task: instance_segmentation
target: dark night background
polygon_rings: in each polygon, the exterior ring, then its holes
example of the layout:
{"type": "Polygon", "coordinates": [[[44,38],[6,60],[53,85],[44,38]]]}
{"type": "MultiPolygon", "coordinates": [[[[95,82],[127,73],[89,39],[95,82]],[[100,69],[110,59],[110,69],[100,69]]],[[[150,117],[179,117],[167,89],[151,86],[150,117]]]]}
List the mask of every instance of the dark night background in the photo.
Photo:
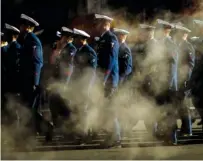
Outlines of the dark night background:
{"type": "MultiPolygon", "coordinates": [[[[70,18],[78,15],[78,8],[79,4],[85,6],[86,4],[85,0],[1,0],[1,12],[2,20],[1,27],[3,28],[5,22],[18,27],[19,18],[21,13],[25,13],[34,18],[40,23],[40,28],[46,29],[42,37],[43,41],[48,41],[47,36],[53,33],[63,25],[67,24],[71,20],[70,18]]],[[[193,0],[107,0],[107,5],[112,8],[117,9],[121,7],[126,7],[128,12],[132,14],[140,13],[145,9],[147,16],[151,16],[157,10],[164,9],[169,10],[172,12],[179,12],[182,8],[191,6],[193,0]]]]}

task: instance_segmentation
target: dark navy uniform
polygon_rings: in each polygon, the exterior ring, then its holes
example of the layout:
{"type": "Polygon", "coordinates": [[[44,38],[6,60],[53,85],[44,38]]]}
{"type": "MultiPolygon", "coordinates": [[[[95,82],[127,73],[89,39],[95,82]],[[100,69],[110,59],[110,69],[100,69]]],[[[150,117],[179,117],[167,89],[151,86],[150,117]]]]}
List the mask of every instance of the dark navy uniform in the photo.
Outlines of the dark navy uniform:
{"type": "Polygon", "coordinates": [[[97,63],[97,56],[95,51],[87,44],[79,48],[76,54],[74,62],[75,66],[74,71],[75,74],[73,75],[77,75],[77,81],[78,79],[82,79],[83,76],[84,78],[84,74],[88,76],[87,77],[84,81],[83,87],[84,89],[84,84],[86,84],[85,86],[86,92],[89,93],[89,91],[94,82],[95,78],[97,63]]]}
{"type": "Polygon", "coordinates": [[[59,80],[65,82],[69,82],[73,71],[73,59],[75,55],[76,51],[76,47],[71,43],[67,43],[65,47],[56,55],[55,56],[55,61],[53,75],[54,73],[54,78],[58,79],[59,80]]]}
{"type": "MultiPolygon", "coordinates": [[[[178,46],[177,46],[169,35],[164,35],[163,34],[164,37],[162,38],[157,42],[161,48],[160,51],[162,52],[161,54],[162,58],[160,62],[159,61],[160,68],[159,66],[159,71],[161,74],[160,81],[159,83],[162,90],[158,95],[156,98],[158,105],[161,105],[172,104],[174,110],[167,110],[167,116],[162,119],[158,124],[158,129],[164,124],[163,128],[167,126],[166,132],[164,129],[167,141],[177,144],[177,127],[176,118],[173,111],[177,109],[177,103],[178,79],[177,80],[178,72],[177,73],[178,65],[178,46]]],[[[170,33],[170,28],[171,30],[174,26],[169,23],[165,21],[157,19],[158,24],[163,25],[162,32],[164,34],[164,33],[169,32],[168,34],[170,33]]]]}
{"type": "MultiPolygon", "coordinates": [[[[31,31],[33,30],[27,30],[29,26],[33,27],[40,26],[38,25],[40,24],[30,17],[24,14],[21,14],[20,19],[21,17],[21,28],[22,30],[20,36],[21,47],[20,60],[20,69],[21,91],[21,95],[24,103],[26,107],[27,107],[31,110],[32,114],[32,118],[29,123],[30,123],[34,126],[26,125],[28,126],[32,128],[33,128],[34,132],[40,132],[40,130],[39,121],[42,119],[38,112],[40,104],[41,96],[41,89],[40,85],[41,77],[41,71],[44,63],[43,58],[43,51],[41,42],[37,36],[31,31]]],[[[24,118],[24,116],[21,117],[24,118]]]]}
{"type": "Polygon", "coordinates": [[[104,82],[106,85],[110,85],[111,87],[115,88],[118,86],[119,78],[118,58],[119,48],[119,43],[115,35],[110,31],[106,31],[101,37],[99,41],[98,58],[98,64],[100,68],[104,70],[105,73],[104,82]]]}
{"type": "Polygon", "coordinates": [[[85,45],[84,45],[78,49],[78,50],[75,57],[75,64],[76,68],[80,68],[82,70],[87,67],[90,67],[95,70],[97,66],[97,56],[95,51],[87,44],[85,45]]]}
{"type": "Polygon", "coordinates": [[[8,46],[7,60],[8,64],[6,65],[8,65],[7,69],[9,89],[9,92],[19,93],[20,91],[19,87],[20,81],[20,73],[19,75],[20,69],[20,59],[21,45],[16,41],[12,41],[8,46]]]}
{"type": "Polygon", "coordinates": [[[28,99],[25,100],[28,100],[32,102],[32,97],[33,87],[35,86],[39,86],[40,84],[40,80],[41,70],[43,66],[43,54],[42,45],[40,41],[36,35],[34,33],[30,32],[25,35],[24,43],[22,47],[22,51],[20,59],[21,69],[22,84],[23,92],[24,97],[28,99]]]}
{"type": "MultiPolygon", "coordinates": [[[[184,77],[179,79],[184,82],[180,82],[180,87],[179,92],[181,95],[181,103],[179,109],[179,114],[181,118],[182,122],[181,131],[183,134],[187,134],[192,135],[192,123],[190,113],[188,107],[183,104],[183,99],[186,97],[188,97],[187,92],[190,89],[187,87],[191,77],[195,63],[195,51],[191,43],[190,43],[186,40],[180,40],[182,41],[178,44],[179,50],[179,69],[178,71],[180,76],[184,77]]],[[[182,26],[176,25],[176,28],[182,31],[181,35],[183,36],[184,33],[186,33],[190,32],[190,30],[182,26]]]]}
{"type": "Polygon", "coordinates": [[[119,49],[119,72],[120,80],[121,82],[125,80],[128,75],[131,74],[132,70],[132,56],[131,51],[127,45],[126,43],[121,43],[119,49]]]}
{"type": "Polygon", "coordinates": [[[195,51],[192,44],[189,42],[185,40],[186,41],[182,41],[179,46],[180,52],[180,57],[179,55],[180,60],[179,60],[182,65],[187,65],[188,67],[187,75],[186,77],[186,81],[189,81],[191,77],[193,69],[194,69],[195,63],[195,51]]]}
{"type": "Polygon", "coordinates": [[[20,55],[21,45],[15,40],[17,39],[20,32],[20,30],[15,27],[8,24],[5,24],[5,28],[7,36],[9,43],[7,50],[6,63],[7,61],[7,78],[8,92],[13,93],[19,93],[20,88],[19,90],[20,78],[19,72],[20,62],[19,64],[20,59],[20,55]]]}
{"type": "MultiPolygon", "coordinates": [[[[52,75],[54,79],[58,82],[61,82],[64,86],[65,88],[68,84],[69,85],[71,77],[72,77],[73,69],[74,57],[76,53],[77,49],[76,48],[73,44],[72,42],[73,34],[73,30],[70,29],[66,27],[62,27],[61,30],[61,34],[58,33],[57,36],[60,37],[60,41],[57,42],[57,45],[53,52],[51,60],[52,68],[52,75]]],[[[59,115],[63,117],[64,119],[68,119],[70,115],[70,109],[68,105],[57,91],[55,90],[56,91],[51,91],[50,100],[50,109],[52,114],[52,118],[55,126],[62,126],[61,124],[57,124],[58,118],[59,115]]],[[[67,99],[71,100],[71,98],[66,98],[66,102],[68,100],[67,99]]]]}
{"type": "MultiPolygon", "coordinates": [[[[98,66],[104,73],[105,97],[110,98],[112,97],[115,92],[116,87],[117,88],[119,81],[119,66],[118,61],[119,47],[119,43],[117,39],[116,35],[109,30],[106,30],[100,37],[99,41],[98,42],[98,52],[97,50],[98,56],[98,66]]],[[[120,127],[117,116],[115,114],[115,112],[114,112],[110,114],[112,121],[114,125],[114,129],[115,129],[114,133],[116,137],[116,144],[120,144],[121,136],[120,131],[120,127]],[[112,118],[112,115],[115,115],[115,117],[112,118]]],[[[113,19],[107,16],[98,14],[95,14],[95,18],[102,21],[98,21],[101,25],[105,25],[106,22],[110,23],[113,19]]]]}
{"type": "Polygon", "coordinates": [[[125,41],[126,41],[127,35],[130,33],[126,30],[122,29],[114,28],[114,32],[117,36],[120,42],[119,51],[119,78],[120,82],[124,82],[131,73],[132,71],[132,56],[130,48],[128,46],[125,41]]]}
{"type": "MultiPolygon", "coordinates": [[[[190,81],[190,86],[192,95],[194,96],[193,99],[193,103],[194,105],[197,109],[198,110],[202,120],[203,120],[203,113],[202,111],[203,103],[202,99],[203,95],[203,76],[202,77],[203,71],[203,37],[199,37],[194,43],[195,47],[195,51],[196,57],[195,66],[192,73],[190,81]]],[[[203,124],[202,121],[198,124],[202,124],[202,128],[203,128],[203,124]]]]}
{"type": "MultiPolygon", "coordinates": [[[[188,81],[189,83],[193,70],[193,69],[195,65],[195,51],[193,47],[189,42],[185,40],[186,41],[182,41],[179,46],[180,52],[179,61],[180,59],[180,68],[184,68],[185,70],[183,71],[187,74],[185,78],[184,85],[182,83],[182,92],[186,92],[188,81]]],[[[184,109],[188,107],[183,107],[181,111],[180,112],[182,123],[181,130],[182,128],[181,132],[185,133],[192,134],[192,126],[191,117],[189,113],[189,109],[184,109]]]]}
{"type": "MultiPolygon", "coordinates": [[[[6,61],[7,55],[7,51],[8,45],[5,43],[7,43],[4,37],[4,33],[1,33],[1,72],[2,80],[1,85],[2,89],[1,98],[2,102],[1,103],[2,108],[2,112],[3,115],[1,116],[5,115],[3,113],[6,112],[5,110],[6,100],[5,94],[7,91],[7,87],[6,89],[7,85],[7,59],[6,61]]],[[[2,123],[3,121],[3,117],[2,118],[2,123]]]]}

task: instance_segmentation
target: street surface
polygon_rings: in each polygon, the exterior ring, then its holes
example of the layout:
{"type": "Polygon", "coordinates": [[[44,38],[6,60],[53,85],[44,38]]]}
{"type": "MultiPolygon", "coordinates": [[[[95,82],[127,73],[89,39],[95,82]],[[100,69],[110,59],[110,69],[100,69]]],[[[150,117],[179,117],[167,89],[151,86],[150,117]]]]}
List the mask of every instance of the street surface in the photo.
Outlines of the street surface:
{"type": "Polygon", "coordinates": [[[2,153],[2,159],[14,159],[25,160],[23,159],[30,160],[52,160],[50,159],[59,160],[76,159],[97,160],[95,159],[104,160],[129,159],[159,159],[168,160],[166,159],[173,160],[202,160],[203,158],[203,145],[185,145],[183,146],[170,146],[148,147],[138,147],[132,148],[110,149],[103,149],[95,150],[97,149],[87,150],[71,150],[59,151],[37,152],[12,152],[2,153]]]}

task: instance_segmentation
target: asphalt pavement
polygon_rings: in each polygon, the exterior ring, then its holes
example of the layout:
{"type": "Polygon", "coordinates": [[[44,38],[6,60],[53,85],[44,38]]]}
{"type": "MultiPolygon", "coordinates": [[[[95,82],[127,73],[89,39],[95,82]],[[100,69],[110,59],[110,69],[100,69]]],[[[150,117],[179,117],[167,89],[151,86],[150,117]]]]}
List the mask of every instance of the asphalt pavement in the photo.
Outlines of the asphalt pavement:
{"type": "Polygon", "coordinates": [[[132,148],[110,149],[106,149],[78,150],[71,150],[59,151],[37,152],[10,152],[2,153],[2,161],[3,159],[30,160],[53,160],[51,159],[58,160],[76,160],[74,159],[81,160],[111,160],[124,159],[122,160],[129,159],[138,159],[142,160],[143,159],[148,160],[146,159],[153,160],[151,159],[176,160],[203,160],[203,145],[186,145],[182,146],[170,146],[148,147],[136,147],[132,148]]]}

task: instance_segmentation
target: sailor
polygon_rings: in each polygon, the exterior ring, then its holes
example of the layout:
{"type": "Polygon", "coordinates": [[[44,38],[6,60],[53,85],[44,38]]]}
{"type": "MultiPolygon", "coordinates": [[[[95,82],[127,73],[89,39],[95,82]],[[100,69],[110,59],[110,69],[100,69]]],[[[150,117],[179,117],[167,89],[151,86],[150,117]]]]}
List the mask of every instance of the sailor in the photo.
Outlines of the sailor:
{"type": "MultiPolygon", "coordinates": [[[[118,40],[116,36],[113,32],[110,31],[111,23],[113,19],[105,15],[95,14],[95,16],[97,23],[96,28],[100,33],[101,34],[100,38],[98,42],[98,52],[97,50],[98,56],[98,67],[103,71],[104,77],[103,83],[105,88],[105,97],[110,98],[114,95],[118,85],[119,81],[119,69],[118,62],[119,48],[119,44],[118,40]]],[[[114,111],[113,114],[115,117],[114,116],[112,121],[114,122],[115,130],[114,135],[115,133],[115,146],[120,147],[121,145],[121,140],[120,127],[117,116],[116,115],[116,111],[114,111]]],[[[110,115],[112,120],[112,113],[111,115],[110,113],[110,115]]]]}
{"type": "Polygon", "coordinates": [[[17,41],[18,35],[20,34],[20,30],[15,27],[8,24],[5,24],[5,28],[7,36],[8,41],[9,43],[7,51],[7,72],[8,78],[7,76],[8,89],[10,93],[16,94],[20,92],[19,86],[20,82],[20,73],[19,75],[20,69],[20,58],[21,46],[17,41]]]}
{"type": "MultiPolygon", "coordinates": [[[[90,73],[89,74],[90,78],[88,82],[92,82],[92,77],[94,77],[97,65],[97,57],[96,53],[93,48],[88,45],[87,40],[90,36],[89,34],[82,30],[81,30],[74,28],[74,32],[76,40],[74,41],[78,44],[79,48],[77,52],[76,53],[74,61],[75,66],[80,69],[80,73],[81,75],[87,68],[90,69],[90,73]]],[[[79,74],[79,73],[75,73],[78,74],[79,74]]]]}
{"type": "Polygon", "coordinates": [[[158,55],[154,55],[157,54],[157,41],[154,37],[154,35],[155,27],[147,24],[140,24],[139,26],[139,30],[142,36],[141,37],[139,41],[135,46],[136,47],[134,51],[135,51],[135,70],[141,74],[143,80],[142,80],[141,84],[142,84],[141,88],[141,92],[143,92],[148,95],[151,96],[153,95],[152,86],[153,82],[156,80],[152,81],[153,76],[154,78],[157,73],[155,71],[156,67],[157,69],[157,64],[158,60],[156,60],[157,56],[158,55]]]}
{"type": "Polygon", "coordinates": [[[189,42],[188,41],[188,34],[192,31],[185,27],[184,27],[182,23],[176,23],[175,26],[175,30],[176,30],[174,38],[179,48],[179,65],[178,70],[179,74],[179,81],[180,87],[179,91],[181,98],[181,103],[179,109],[179,113],[182,121],[181,132],[183,134],[193,135],[192,134],[192,125],[191,118],[188,107],[185,107],[184,103],[183,102],[184,98],[188,96],[187,93],[188,95],[187,91],[189,90],[187,86],[188,86],[188,81],[189,83],[195,64],[195,51],[192,44],[189,42]]]}
{"type": "Polygon", "coordinates": [[[131,51],[126,42],[127,36],[129,33],[129,32],[123,29],[113,28],[114,32],[117,36],[120,44],[119,51],[119,79],[120,83],[122,83],[126,81],[131,73],[132,73],[132,56],[131,51]]]}
{"type": "Polygon", "coordinates": [[[21,14],[20,19],[21,17],[20,28],[21,41],[22,49],[20,55],[20,67],[21,91],[21,95],[25,104],[25,106],[29,108],[30,110],[32,109],[33,122],[35,125],[35,129],[34,129],[37,133],[40,131],[38,110],[40,102],[40,84],[41,72],[43,65],[43,51],[41,42],[39,39],[33,32],[36,26],[39,26],[39,23],[32,18],[24,14],[21,14]]]}
{"type": "MultiPolygon", "coordinates": [[[[96,73],[97,63],[97,55],[93,48],[89,46],[88,42],[87,41],[90,37],[90,35],[84,31],[75,28],[73,29],[74,33],[75,41],[74,41],[79,48],[78,49],[75,55],[74,60],[74,71],[73,75],[74,85],[74,89],[72,90],[78,91],[77,96],[80,100],[79,99],[80,105],[80,109],[84,110],[84,119],[88,119],[88,112],[91,107],[92,107],[91,102],[93,102],[94,96],[93,98],[92,87],[94,86],[96,73]]],[[[83,125],[85,135],[90,134],[90,127],[88,122],[84,121],[83,120],[84,126],[83,125]]]]}
{"type": "Polygon", "coordinates": [[[159,75],[162,75],[159,81],[160,87],[162,90],[160,94],[158,95],[157,99],[157,103],[160,105],[164,105],[164,107],[167,107],[167,104],[171,104],[172,102],[172,109],[166,109],[167,117],[162,120],[162,123],[167,122],[168,125],[170,119],[170,124],[168,128],[168,132],[166,132],[167,135],[166,140],[174,144],[177,144],[177,127],[176,120],[174,117],[174,110],[176,110],[177,102],[177,96],[178,88],[177,75],[178,55],[178,48],[177,46],[172,39],[170,35],[172,28],[174,28],[174,25],[166,21],[160,20],[162,19],[157,19],[157,24],[158,28],[157,32],[159,32],[159,38],[158,42],[162,48],[160,50],[162,56],[162,60],[159,64],[159,75]]]}
{"type": "MultiPolygon", "coordinates": [[[[56,46],[56,49],[54,49],[52,54],[51,57],[52,72],[53,72],[52,76],[57,83],[61,83],[63,88],[66,92],[67,87],[69,87],[70,80],[72,76],[73,70],[74,57],[76,53],[77,49],[76,48],[73,44],[74,36],[73,30],[67,27],[63,26],[60,32],[57,32],[57,39],[59,39],[56,46]]],[[[52,115],[53,122],[55,126],[61,126],[63,125],[57,123],[58,121],[58,117],[59,115],[63,117],[65,119],[63,120],[69,119],[70,111],[68,104],[64,102],[64,100],[61,96],[61,94],[57,91],[58,89],[54,91],[51,91],[50,100],[50,108],[52,115]]],[[[69,103],[72,100],[69,98],[65,98],[68,99],[69,103]]]]}
{"type": "Polygon", "coordinates": [[[52,58],[52,63],[54,63],[54,78],[60,81],[67,83],[69,82],[73,71],[73,60],[76,52],[76,48],[73,44],[73,30],[63,26],[61,29],[61,34],[58,32],[57,34],[60,39],[58,43],[57,42],[57,47],[53,53],[52,58]]]}
{"type": "Polygon", "coordinates": [[[196,59],[195,63],[195,67],[193,70],[191,77],[191,83],[190,87],[192,88],[191,92],[193,96],[193,103],[196,108],[200,114],[201,120],[198,124],[198,125],[202,125],[202,129],[203,127],[203,113],[202,111],[203,103],[202,99],[203,95],[202,88],[203,90],[203,79],[202,75],[203,71],[203,34],[203,21],[199,20],[195,19],[197,20],[193,20],[196,33],[195,34],[199,36],[193,37],[192,38],[192,44],[194,44],[196,59]]]}

